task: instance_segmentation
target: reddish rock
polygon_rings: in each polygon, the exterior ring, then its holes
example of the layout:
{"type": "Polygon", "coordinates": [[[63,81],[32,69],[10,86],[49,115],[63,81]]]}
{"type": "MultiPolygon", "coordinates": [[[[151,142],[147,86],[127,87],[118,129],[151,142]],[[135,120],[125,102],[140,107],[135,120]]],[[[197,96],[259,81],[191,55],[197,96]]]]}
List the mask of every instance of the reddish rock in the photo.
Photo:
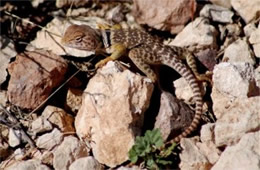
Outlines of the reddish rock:
{"type": "Polygon", "coordinates": [[[172,34],[180,32],[184,27],[185,24],[190,20],[194,13],[196,9],[196,1],[194,0],[149,0],[149,2],[146,1],[148,0],[134,0],[134,6],[133,13],[136,19],[139,24],[146,24],[149,26],[159,30],[166,31],[170,31],[172,34]]]}
{"type": "Polygon", "coordinates": [[[11,76],[8,87],[8,97],[11,103],[23,108],[28,109],[33,109],[40,105],[51,93],[53,89],[58,86],[63,79],[67,69],[67,65],[65,60],[59,56],[46,51],[35,51],[33,52],[28,52],[17,55],[16,60],[8,66],[8,70],[11,76]]]}

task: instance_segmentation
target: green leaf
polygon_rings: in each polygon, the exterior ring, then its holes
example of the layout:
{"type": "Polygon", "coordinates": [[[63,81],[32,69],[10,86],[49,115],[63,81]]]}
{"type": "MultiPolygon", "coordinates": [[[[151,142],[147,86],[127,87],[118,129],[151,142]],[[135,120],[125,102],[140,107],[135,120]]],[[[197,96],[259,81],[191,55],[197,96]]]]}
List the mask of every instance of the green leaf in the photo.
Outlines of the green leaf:
{"type": "Polygon", "coordinates": [[[157,162],[156,163],[163,165],[169,165],[173,163],[172,161],[168,161],[159,159],[155,161],[157,162]]]}
{"type": "Polygon", "coordinates": [[[149,141],[149,143],[156,146],[156,148],[158,148],[162,146],[163,144],[163,140],[161,136],[160,130],[159,129],[155,129],[152,131],[148,130],[145,134],[145,138],[149,141]]]}
{"type": "Polygon", "coordinates": [[[138,159],[138,155],[135,151],[134,147],[132,147],[128,153],[129,158],[132,163],[136,163],[138,159]]]}

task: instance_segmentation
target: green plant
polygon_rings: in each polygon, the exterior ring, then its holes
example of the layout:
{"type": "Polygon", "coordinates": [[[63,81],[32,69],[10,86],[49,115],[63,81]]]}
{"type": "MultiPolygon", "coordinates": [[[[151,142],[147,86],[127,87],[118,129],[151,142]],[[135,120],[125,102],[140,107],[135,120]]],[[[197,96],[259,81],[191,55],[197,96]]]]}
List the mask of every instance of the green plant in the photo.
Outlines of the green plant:
{"type": "Polygon", "coordinates": [[[135,143],[130,150],[128,154],[129,158],[132,163],[136,163],[138,161],[142,161],[148,169],[159,169],[159,167],[168,165],[172,164],[172,161],[167,160],[167,158],[172,152],[175,146],[175,144],[172,145],[167,148],[164,147],[163,139],[162,138],[159,129],[155,129],[153,130],[147,130],[144,136],[143,137],[137,136],[136,139],[135,143]]]}

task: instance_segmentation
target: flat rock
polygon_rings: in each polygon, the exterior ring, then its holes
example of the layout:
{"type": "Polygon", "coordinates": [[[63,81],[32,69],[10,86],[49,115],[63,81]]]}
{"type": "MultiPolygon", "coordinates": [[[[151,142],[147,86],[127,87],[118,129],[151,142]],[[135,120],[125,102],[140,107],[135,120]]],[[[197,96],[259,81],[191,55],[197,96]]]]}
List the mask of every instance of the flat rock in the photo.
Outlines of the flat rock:
{"type": "Polygon", "coordinates": [[[231,8],[231,0],[208,0],[214,4],[225,7],[226,8],[231,8]]]}
{"type": "Polygon", "coordinates": [[[18,161],[16,162],[10,166],[6,168],[4,169],[6,170],[49,170],[51,169],[47,166],[42,164],[41,161],[37,160],[30,159],[32,160],[22,161],[18,161]]]}
{"type": "Polygon", "coordinates": [[[35,120],[32,122],[30,131],[35,134],[40,133],[46,132],[52,130],[53,128],[52,124],[46,119],[41,116],[39,117],[35,120]]]}
{"type": "Polygon", "coordinates": [[[57,148],[54,152],[53,165],[53,166],[55,169],[56,170],[61,170],[68,169],[69,167],[72,163],[75,160],[79,159],[79,158],[88,156],[88,151],[85,145],[84,145],[76,138],[72,136],[67,136],[69,137],[65,137],[63,142],[57,148]]]}
{"type": "Polygon", "coordinates": [[[258,26],[258,28],[254,31],[252,32],[249,38],[249,41],[251,45],[253,45],[254,52],[256,56],[256,57],[260,58],[260,26],[258,26]]]}
{"type": "Polygon", "coordinates": [[[63,138],[63,134],[56,128],[54,128],[52,132],[48,133],[44,133],[46,134],[40,136],[37,140],[36,143],[37,147],[44,149],[50,150],[54,148],[56,146],[62,142],[63,138]]]}
{"type": "Polygon", "coordinates": [[[239,39],[237,40],[228,46],[225,50],[223,60],[226,62],[232,63],[239,62],[245,62],[249,63],[253,65],[256,63],[255,58],[253,55],[253,53],[250,48],[246,40],[244,39],[239,39]]]}
{"type": "Polygon", "coordinates": [[[9,63],[11,59],[12,58],[16,56],[17,54],[16,50],[15,50],[13,42],[7,37],[0,35],[0,64],[0,86],[4,81],[5,83],[6,78],[8,74],[7,73],[7,68],[9,63]]]}
{"type": "Polygon", "coordinates": [[[93,158],[95,157],[89,156],[87,157],[83,157],[76,160],[70,165],[69,170],[81,170],[79,169],[88,170],[103,170],[104,168],[98,161],[93,158]]]}
{"type": "Polygon", "coordinates": [[[194,20],[194,21],[189,23],[175,38],[169,45],[184,47],[187,46],[195,46],[199,48],[202,47],[216,47],[216,41],[217,31],[214,26],[210,25],[208,19],[201,17],[199,17],[194,20]]]}
{"type": "Polygon", "coordinates": [[[149,26],[159,30],[165,31],[169,31],[173,34],[175,34],[179,32],[183,29],[185,24],[189,21],[196,10],[196,1],[194,0],[160,0],[162,1],[154,0],[149,0],[149,3],[143,0],[136,0],[132,1],[134,2],[133,14],[139,24],[146,24],[149,26]]]}
{"type": "Polygon", "coordinates": [[[234,169],[235,170],[241,169],[259,170],[260,168],[260,147],[259,143],[260,131],[257,132],[245,134],[236,145],[230,146],[225,149],[217,163],[212,167],[212,170],[234,169]]]}
{"type": "Polygon", "coordinates": [[[199,141],[195,139],[196,138],[190,139],[183,138],[180,143],[180,144],[183,149],[183,150],[180,155],[181,162],[179,166],[181,168],[179,169],[190,170],[199,170],[197,169],[204,170],[209,170],[211,167],[212,166],[208,160],[206,156],[201,153],[199,147],[195,144],[199,141]]]}
{"type": "Polygon", "coordinates": [[[121,164],[128,159],[128,152],[134,143],[136,135],[140,135],[142,124],[143,126],[144,111],[148,108],[153,88],[153,83],[147,78],[134,74],[128,70],[121,71],[123,70],[113,62],[108,62],[102,69],[98,70],[97,74],[90,80],[86,89],[85,88],[82,105],[76,117],[75,124],[77,135],[82,138],[90,138],[94,157],[101,163],[105,164],[110,167],[114,167],[121,164]]]}
{"type": "Polygon", "coordinates": [[[183,101],[179,100],[167,92],[162,92],[160,102],[160,109],[158,115],[157,115],[155,124],[154,128],[159,128],[161,132],[162,136],[165,142],[167,140],[169,136],[176,136],[185,130],[190,124],[193,119],[194,113],[183,101]]]}
{"type": "Polygon", "coordinates": [[[203,17],[205,17],[211,19],[213,21],[223,23],[233,23],[233,22],[232,18],[234,14],[230,9],[216,5],[208,4],[203,7],[203,8],[200,12],[200,16],[203,17]]]}
{"type": "Polygon", "coordinates": [[[17,55],[16,60],[9,65],[8,70],[11,76],[8,86],[8,97],[10,102],[17,106],[27,109],[33,109],[40,105],[51,93],[53,89],[59,85],[63,79],[65,74],[67,70],[67,65],[64,59],[59,56],[47,51],[36,51],[32,52],[27,52],[17,55]]]}
{"type": "Polygon", "coordinates": [[[247,24],[248,23],[258,14],[256,13],[260,11],[260,0],[249,0],[251,1],[245,0],[231,0],[231,4],[232,6],[244,20],[247,24]]]}

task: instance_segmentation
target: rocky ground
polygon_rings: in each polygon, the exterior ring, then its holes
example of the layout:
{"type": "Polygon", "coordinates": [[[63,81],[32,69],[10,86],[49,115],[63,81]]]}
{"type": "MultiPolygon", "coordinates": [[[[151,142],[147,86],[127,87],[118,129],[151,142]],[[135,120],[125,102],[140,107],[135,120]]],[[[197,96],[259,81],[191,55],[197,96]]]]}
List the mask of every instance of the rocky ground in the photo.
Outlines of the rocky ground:
{"type": "Polygon", "coordinates": [[[164,44],[183,47],[193,51],[197,59],[199,72],[212,74],[212,83],[200,82],[204,98],[202,122],[195,132],[183,139],[173,152],[170,165],[159,167],[163,169],[204,170],[241,169],[260,170],[260,51],[260,0],[159,0],[122,0],[78,1],[66,0],[47,1],[35,0],[33,1],[1,1],[0,12],[1,31],[0,76],[0,169],[14,170],[39,169],[75,170],[80,169],[150,169],[141,161],[134,164],[129,161],[128,152],[135,142],[137,136],[143,136],[146,130],[159,128],[165,142],[171,139],[185,129],[192,122],[194,103],[192,91],[183,78],[165,66],[157,70],[160,76],[159,86],[146,77],[124,56],[121,61],[110,62],[101,69],[93,70],[94,66],[103,56],[96,56],[91,52],[72,49],[60,45],[61,36],[70,24],[86,24],[96,28],[98,23],[120,24],[125,28],[133,28],[142,29],[162,39],[164,44]],[[84,68],[78,64],[84,63],[84,68]]]}

